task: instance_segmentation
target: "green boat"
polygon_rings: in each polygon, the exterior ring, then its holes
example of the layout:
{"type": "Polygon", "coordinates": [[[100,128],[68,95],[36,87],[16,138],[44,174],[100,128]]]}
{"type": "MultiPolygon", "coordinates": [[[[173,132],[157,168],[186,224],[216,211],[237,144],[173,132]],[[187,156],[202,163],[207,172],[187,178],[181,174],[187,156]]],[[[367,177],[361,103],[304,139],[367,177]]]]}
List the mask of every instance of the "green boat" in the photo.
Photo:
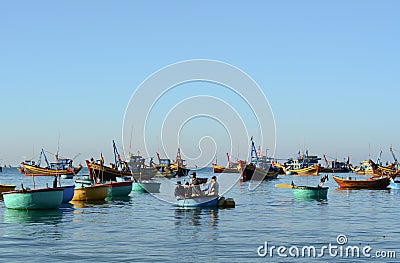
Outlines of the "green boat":
{"type": "Polygon", "coordinates": [[[304,199],[310,198],[311,199],[326,199],[329,187],[313,186],[293,186],[293,193],[295,198],[304,199]]]}
{"type": "Polygon", "coordinates": [[[43,210],[52,209],[57,209],[61,205],[63,198],[63,188],[54,188],[28,189],[23,188],[20,190],[3,193],[3,197],[5,205],[8,209],[26,210],[35,209],[45,209],[43,210]]]}

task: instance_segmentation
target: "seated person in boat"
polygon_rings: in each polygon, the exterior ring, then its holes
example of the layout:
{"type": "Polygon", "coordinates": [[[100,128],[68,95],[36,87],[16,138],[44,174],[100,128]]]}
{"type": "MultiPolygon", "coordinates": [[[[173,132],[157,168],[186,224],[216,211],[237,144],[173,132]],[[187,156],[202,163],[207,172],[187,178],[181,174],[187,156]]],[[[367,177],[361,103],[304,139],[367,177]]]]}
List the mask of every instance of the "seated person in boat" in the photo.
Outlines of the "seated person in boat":
{"type": "Polygon", "coordinates": [[[185,198],[190,198],[192,195],[192,188],[189,183],[190,182],[186,182],[185,185],[185,198]]]}
{"type": "Polygon", "coordinates": [[[205,191],[206,194],[210,196],[218,195],[219,189],[219,185],[217,181],[216,180],[216,176],[213,176],[211,179],[207,189],[205,191]]]}
{"type": "Polygon", "coordinates": [[[186,198],[185,197],[185,190],[183,186],[182,186],[180,181],[179,180],[176,184],[175,191],[174,189],[174,194],[177,200],[182,199],[186,198]]]}
{"type": "Polygon", "coordinates": [[[191,173],[190,184],[192,188],[192,196],[200,196],[202,193],[199,182],[198,181],[196,177],[196,172],[193,172],[191,173]]]}

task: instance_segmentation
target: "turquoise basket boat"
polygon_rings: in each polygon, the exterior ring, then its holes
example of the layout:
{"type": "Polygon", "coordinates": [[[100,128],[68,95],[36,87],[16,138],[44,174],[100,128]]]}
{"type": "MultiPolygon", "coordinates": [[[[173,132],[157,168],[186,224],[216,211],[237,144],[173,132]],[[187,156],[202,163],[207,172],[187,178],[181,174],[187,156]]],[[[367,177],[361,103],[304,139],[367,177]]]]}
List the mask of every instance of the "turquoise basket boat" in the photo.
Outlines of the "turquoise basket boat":
{"type": "Polygon", "coordinates": [[[136,192],[138,193],[142,192],[149,193],[159,193],[160,191],[160,187],[161,183],[160,182],[152,181],[142,181],[138,182],[133,182],[132,187],[132,192],[136,192]]]}
{"type": "Polygon", "coordinates": [[[107,196],[110,197],[125,197],[129,195],[131,193],[132,189],[132,181],[126,181],[122,182],[108,182],[104,184],[109,186],[107,196]]]}
{"type": "Polygon", "coordinates": [[[200,197],[196,197],[183,199],[178,200],[178,206],[183,207],[217,207],[218,203],[218,196],[198,196],[200,197]]]}
{"type": "Polygon", "coordinates": [[[3,195],[5,206],[9,209],[27,210],[34,209],[57,209],[61,205],[63,198],[63,188],[42,188],[40,189],[25,190],[20,190],[8,192],[3,193],[3,195]]]}
{"type": "Polygon", "coordinates": [[[328,190],[329,188],[328,187],[314,186],[293,186],[293,193],[295,198],[301,198],[320,199],[326,199],[327,197],[328,190]]]}

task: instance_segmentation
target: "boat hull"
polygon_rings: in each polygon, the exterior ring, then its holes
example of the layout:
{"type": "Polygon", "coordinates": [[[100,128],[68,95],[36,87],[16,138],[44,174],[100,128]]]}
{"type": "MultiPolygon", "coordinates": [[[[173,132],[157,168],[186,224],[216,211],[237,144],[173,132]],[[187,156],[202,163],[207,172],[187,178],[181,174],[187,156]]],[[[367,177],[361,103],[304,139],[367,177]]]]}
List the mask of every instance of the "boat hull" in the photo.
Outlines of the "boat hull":
{"type": "Polygon", "coordinates": [[[39,209],[57,209],[61,205],[63,197],[63,189],[59,188],[42,188],[44,189],[22,190],[3,193],[3,196],[6,207],[10,209],[24,210],[39,209]]]}
{"type": "Polygon", "coordinates": [[[277,179],[278,175],[278,171],[268,171],[264,169],[251,165],[247,164],[249,165],[245,165],[245,167],[240,167],[239,169],[242,177],[242,181],[257,180],[257,181],[266,180],[270,180],[277,179]]]}
{"type": "Polygon", "coordinates": [[[334,176],[333,177],[333,178],[336,182],[338,184],[339,188],[352,189],[378,189],[376,190],[383,189],[387,189],[390,183],[390,178],[389,176],[385,176],[381,178],[370,178],[362,180],[354,180],[350,178],[349,179],[345,179],[334,176]]]}
{"type": "Polygon", "coordinates": [[[0,184],[0,197],[1,197],[3,192],[7,192],[15,190],[16,185],[15,187],[15,185],[7,184],[0,184]]]}
{"type": "Polygon", "coordinates": [[[320,169],[320,165],[314,165],[309,167],[298,169],[287,170],[287,174],[298,175],[303,176],[318,176],[319,174],[320,169]],[[289,174],[288,173],[289,171],[289,174]]]}
{"type": "Polygon", "coordinates": [[[159,193],[160,191],[160,187],[161,183],[157,182],[147,182],[141,181],[143,182],[133,182],[132,187],[132,191],[134,192],[138,192],[155,193],[159,193]]]}
{"type": "Polygon", "coordinates": [[[110,182],[104,184],[107,185],[108,185],[109,189],[108,187],[107,196],[110,197],[123,197],[127,196],[131,193],[132,189],[132,181],[126,181],[122,182],[110,182]]]}
{"type": "Polygon", "coordinates": [[[72,199],[72,201],[86,201],[103,200],[107,197],[108,191],[109,186],[102,184],[98,185],[93,185],[89,186],[75,187],[74,191],[74,195],[72,199]]]}
{"type": "Polygon", "coordinates": [[[74,195],[74,190],[75,186],[73,185],[71,186],[66,186],[62,187],[63,189],[63,196],[62,203],[69,203],[72,199],[74,195]]]}
{"type": "Polygon", "coordinates": [[[215,173],[237,173],[239,172],[237,168],[231,168],[227,167],[219,166],[215,164],[212,164],[214,174],[215,173]]]}
{"type": "Polygon", "coordinates": [[[200,196],[202,197],[197,197],[189,198],[178,200],[178,206],[183,207],[217,207],[218,203],[218,196],[200,196]]]}
{"type": "Polygon", "coordinates": [[[95,163],[90,163],[90,162],[86,160],[87,167],[91,178],[97,178],[101,181],[116,181],[116,177],[132,176],[137,180],[141,179],[144,180],[148,180],[152,178],[156,175],[157,171],[155,168],[149,169],[142,173],[132,173],[129,171],[120,171],[117,169],[109,167],[95,163]]]}
{"type": "Polygon", "coordinates": [[[59,175],[60,176],[73,176],[77,174],[82,168],[82,166],[80,165],[72,170],[71,169],[63,170],[56,170],[40,167],[38,167],[22,163],[22,168],[18,170],[23,174],[27,176],[55,176],[59,175]]]}
{"type": "Polygon", "coordinates": [[[330,188],[326,187],[322,187],[316,186],[317,187],[307,186],[294,186],[293,189],[293,193],[295,198],[302,198],[321,199],[326,199],[327,197],[328,189],[330,188]]]}

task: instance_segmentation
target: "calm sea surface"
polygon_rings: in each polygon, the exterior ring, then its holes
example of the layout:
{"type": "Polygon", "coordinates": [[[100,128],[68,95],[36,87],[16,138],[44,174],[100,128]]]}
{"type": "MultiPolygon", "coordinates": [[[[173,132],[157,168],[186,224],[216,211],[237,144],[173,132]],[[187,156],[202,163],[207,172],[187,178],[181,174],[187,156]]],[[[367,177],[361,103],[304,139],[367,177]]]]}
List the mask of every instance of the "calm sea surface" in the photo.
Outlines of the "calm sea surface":
{"type": "MultiPolygon", "coordinates": [[[[318,256],[322,246],[338,246],[331,256],[327,249],[320,261],[339,262],[362,262],[367,261],[400,262],[400,230],[398,223],[400,219],[399,201],[400,191],[381,190],[377,191],[365,190],[347,190],[339,191],[331,176],[326,185],[330,187],[327,200],[300,200],[294,199],[291,189],[274,188],[275,184],[280,183],[290,184],[292,180],[297,184],[316,185],[319,181],[319,177],[280,176],[279,180],[262,182],[260,186],[251,192],[248,188],[248,183],[235,184],[224,196],[234,198],[237,205],[235,209],[179,209],[169,203],[161,201],[149,194],[131,194],[128,199],[86,204],[72,204],[53,211],[17,211],[5,209],[4,201],[0,201],[0,262],[53,262],[60,261],[83,262],[313,262],[317,260],[306,256],[295,258],[290,256],[288,251],[292,246],[292,254],[306,246],[316,247],[318,256]],[[373,249],[367,252],[373,257],[377,251],[383,255],[387,252],[396,251],[396,258],[388,259],[365,258],[360,251],[360,258],[353,257],[347,258],[345,252],[340,257],[340,247],[345,251],[348,246],[358,246],[361,252],[366,245],[373,249]],[[284,246],[287,250],[282,252],[289,257],[279,257],[275,248],[272,257],[269,252],[265,257],[260,257],[257,252],[259,247],[264,246],[266,241],[269,249],[273,246],[284,246]],[[337,241],[338,235],[345,235],[348,242],[339,245],[337,241]],[[335,251],[339,255],[334,257],[335,251]]],[[[32,178],[20,175],[16,168],[5,169],[0,174],[0,183],[10,183],[32,187],[32,178]]],[[[53,185],[50,177],[35,177],[36,187],[43,187],[47,184],[53,185]]],[[[212,177],[212,169],[204,169],[197,172],[199,177],[212,177]]],[[[72,185],[74,180],[62,180],[63,185],[72,185]]],[[[264,253],[263,247],[258,252],[264,253]]]]}

